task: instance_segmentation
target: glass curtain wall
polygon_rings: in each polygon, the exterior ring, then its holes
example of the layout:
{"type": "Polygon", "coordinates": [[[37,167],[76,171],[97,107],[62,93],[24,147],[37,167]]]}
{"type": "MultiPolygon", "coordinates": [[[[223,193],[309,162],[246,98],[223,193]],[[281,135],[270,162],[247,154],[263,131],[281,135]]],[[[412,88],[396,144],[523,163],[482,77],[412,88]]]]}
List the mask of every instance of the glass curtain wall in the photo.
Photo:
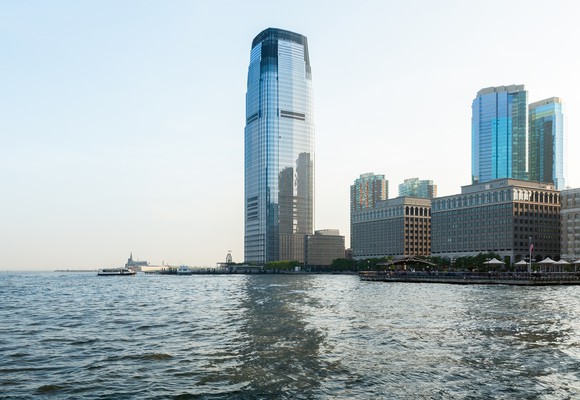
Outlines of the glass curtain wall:
{"type": "Polygon", "coordinates": [[[481,89],[472,103],[472,183],[484,182],[501,178],[528,179],[527,168],[527,93],[522,85],[513,85],[481,89]]]}
{"type": "Polygon", "coordinates": [[[245,151],[245,261],[259,263],[295,259],[302,262],[305,235],[313,233],[314,205],[314,127],[312,115],[312,85],[307,40],[303,35],[270,27],[257,35],[252,44],[248,74],[246,104],[245,151]]]}
{"type": "Polygon", "coordinates": [[[563,121],[563,107],[561,99],[555,97],[529,104],[529,163],[530,179],[536,181],[554,183],[557,190],[561,190],[565,189],[563,151],[564,151],[563,138],[564,134],[563,121]]]}

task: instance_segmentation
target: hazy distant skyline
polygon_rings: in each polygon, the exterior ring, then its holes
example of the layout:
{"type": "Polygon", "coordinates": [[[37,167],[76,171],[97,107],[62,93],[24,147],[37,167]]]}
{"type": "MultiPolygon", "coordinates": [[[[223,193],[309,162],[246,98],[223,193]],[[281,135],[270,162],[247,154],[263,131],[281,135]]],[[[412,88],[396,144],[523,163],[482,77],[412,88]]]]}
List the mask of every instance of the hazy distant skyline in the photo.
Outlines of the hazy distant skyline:
{"type": "Polygon", "coordinates": [[[130,1],[6,1],[0,2],[0,184],[0,270],[107,267],[122,265],[132,251],[135,258],[158,264],[213,266],[231,250],[235,262],[243,261],[243,166],[246,80],[251,40],[266,27],[277,27],[307,36],[313,75],[314,117],[316,128],[315,229],[339,228],[349,245],[349,186],[364,172],[383,173],[393,189],[407,178],[434,180],[440,196],[454,194],[471,181],[471,102],[481,88],[524,83],[530,103],[551,97],[561,97],[565,106],[566,185],[580,188],[580,160],[574,155],[580,144],[577,132],[580,127],[580,56],[573,46],[580,33],[577,18],[580,8],[574,1],[491,1],[480,3],[456,1],[360,2],[288,2],[130,1]]]}

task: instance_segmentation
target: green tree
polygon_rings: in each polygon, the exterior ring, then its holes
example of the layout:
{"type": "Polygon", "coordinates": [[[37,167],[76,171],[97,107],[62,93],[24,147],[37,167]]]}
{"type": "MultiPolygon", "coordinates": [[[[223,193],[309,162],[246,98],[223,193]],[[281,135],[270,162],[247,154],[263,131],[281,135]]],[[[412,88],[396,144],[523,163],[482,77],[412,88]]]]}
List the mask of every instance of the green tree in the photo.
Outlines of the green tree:
{"type": "Polygon", "coordinates": [[[299,261],[293,260],[287,260],[283,261],[275,261],[266,263],[264,267],[267,269],[275,269],[290,270],[295,268],[296,267],[301,265],[299,261]]]}
{"type": "Polygon", "coordinates": [[[331,268],[332,270],[341,271],[356,270],[356,262],[357,261],[344,258],[340,258],[333,260],[331,264],[331,268]]]}

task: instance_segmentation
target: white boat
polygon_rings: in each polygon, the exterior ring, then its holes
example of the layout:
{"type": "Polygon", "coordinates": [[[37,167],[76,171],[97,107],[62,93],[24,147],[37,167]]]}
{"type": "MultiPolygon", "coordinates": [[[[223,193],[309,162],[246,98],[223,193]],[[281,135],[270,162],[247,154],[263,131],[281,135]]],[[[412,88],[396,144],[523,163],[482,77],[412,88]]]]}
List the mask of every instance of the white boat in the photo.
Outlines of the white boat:
{"type": "Polygon", "coordinates": [[[126,268],[122,267],[123,268],[105,268],[98,270],[98,276],[128,276],[135,275],[136,273],[135,269],[130,268],[126,268]]]}
{"type": "Polygon", "coordinates": [[[179,267],[178,267],[176,271],[177,274],[180,275],[190,275],[194,272],[190,270],[188,266],[183,265],[179,267]]]}

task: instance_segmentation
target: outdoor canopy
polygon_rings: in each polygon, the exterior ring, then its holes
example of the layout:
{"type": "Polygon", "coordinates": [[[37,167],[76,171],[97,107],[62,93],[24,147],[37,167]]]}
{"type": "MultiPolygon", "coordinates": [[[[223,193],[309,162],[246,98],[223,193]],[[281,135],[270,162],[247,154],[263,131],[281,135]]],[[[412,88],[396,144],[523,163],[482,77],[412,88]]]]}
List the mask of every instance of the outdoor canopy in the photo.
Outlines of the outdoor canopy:
{"type": "Polygon", "coordinates": [[[553,264],[556,262],[549,257],[546,257],[545,259],[537,263],[540,264],[553,264]]]}
{"type": "Polygon", "coordinates": [[[483,263],[486,265],[501,265],[505,264],[505,263],[501,261],[496,259],[497,258],[493,258],[490,260],[483,263]]]}

